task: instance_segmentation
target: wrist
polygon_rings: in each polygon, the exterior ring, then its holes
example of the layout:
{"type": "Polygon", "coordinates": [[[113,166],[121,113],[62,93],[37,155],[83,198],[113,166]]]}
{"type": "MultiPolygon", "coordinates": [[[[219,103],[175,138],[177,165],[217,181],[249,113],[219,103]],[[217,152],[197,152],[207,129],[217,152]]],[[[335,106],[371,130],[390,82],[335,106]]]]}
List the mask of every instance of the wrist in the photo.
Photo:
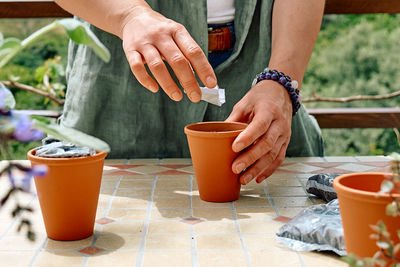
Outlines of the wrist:
{"type": "Polygon", "coordinates": [[[141,15],[151,13],[149,12],[154,12],[148,4],[143,1],[143,3],[137,4],[127,9],[126,10],[121,16],[120,22],[118,24],[118,28],[117,32],[118,32],[117,36],[121,39],[123,39],[124,33],[126,26],[127,25],[141,15]]]}

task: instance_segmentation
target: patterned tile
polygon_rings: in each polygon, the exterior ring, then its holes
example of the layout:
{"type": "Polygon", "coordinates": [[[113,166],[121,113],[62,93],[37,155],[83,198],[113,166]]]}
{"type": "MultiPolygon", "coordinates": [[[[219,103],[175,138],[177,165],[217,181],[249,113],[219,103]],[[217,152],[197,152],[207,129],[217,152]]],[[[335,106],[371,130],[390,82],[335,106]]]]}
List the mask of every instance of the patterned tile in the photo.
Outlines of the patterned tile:
{"type": "Polygon", "coordinates": [[[137,165],[139,164],[134,165],[130,164],[131,165],[107,165],[104,167],[109,167],[121,169],[127,169],[136,167],[145,166],[143,165],[137,165]]]}
{"type": "Polygon", "coordinates": [[[341,174],[349,173],[350,172],[342,169],[332,168],[326,168],[328,169],[323,169],[312,172],[314,174],[326,173],[341,174]]]}
{"type": "Polygon", "coordinates": [[[104,249],[95,247],[94,246],[90,246],[79,250],[77,251],[83,254],[90,255],[94,255],[99,253],[103,251],[104,251],[104,249]]]}
{"type": "Polygon", "coordinates": [[[176,170],[168,170],[166,171],[161,172],[157,173],[154,173],[154,175],[187,175],[187,172],[183,172],[176,170]]]}
{"type": "Polygon", "coordinates": [[[347,164],[340,165],[335,168],[340,169],[341,169],[354,172],[363,172],[370,171],[376,168],[373,166],[369,166],[358,164],[351,163],[347,163],[347,164]]]}
{"type": "Polygon", "coordinates": [[[301,163],[297,163],[292,165],[279,168],[281,169],[298,172],[305,173],[312,172],[318,170],[322,169],[321,168],[305,164],[301,163]]]}
{"type": "Polygon", "coordinates": [[[183,171],[190,173],[194,173],[194,171],[193,166],[187,166],[189,167],[185,167],[178,170],[183,171]]]}
{"type": "Polygon", "coordinates": [[[283,216],[279,216],[275,218],[272,220],[280,222],[285,223],[289,222],[291,219],[290,217],[283,216]]]}
{"type": "Polygon", "coordinates": [[[164,171],[168,171],[170,169],[157,165],[145,165],[147,166],[136,167],[128,169],[139,173],[147,174],[150,174],[159,173],[164,171]]]}
{"type": "Polygon", "coordinates": [[[104,225],[114,222],[114,220],[106,217],[102,217],[104,218],[97,219],[96,222],[97,223],[103,225],[104,225]]]}
{"type": "Polygon", "coordinates": [[[355,158],[360,161],[363,162],[389,162],[391,160],[390,157],[386,156],[356,156],[355,158]]]}
{"type": "Polygon", "coordinates": [[[110,172],[104,173],[104,175],[139,175],[139,173],[130,172],[126,171],[114,171],[110,172]]]}
{"type": "Polygon", "coordinates": [[[180,222],[188,224],[193,225],[203,222],[204,222],[204,220],[200,218],[192,217],[188,217],[186,218],[182,218],[184,219],[180,220],[180,222]]]}
{"type": "Polygon", "coordinates": [[[293,157],[291,158],[293,162],[312,163],[310,162],[325,162],[324,158],[318,157],[293,157]]]}
{"type": "Polygon", "coordinates": [[[330,168],[335,167],[341,164],[339,163],[329,163],[326,162],[322,163],[306,163],[309,165],[322,168],[330,168]]]}
{"type": "Polygon", "coordinates": [[[178,169],[190,166],[190,164],[161,164],[157,166],[160,166],[173,169],[178,169]]]}
{"type": "Polygon", "coordinates": [[[358,160],[356,158],[348,156],[344,156],[338,157],[331,156],[329,157],[325,157],[324,159],[328,162],[342,162],[346,163],[351,162],[357,162],[358,160]]]}

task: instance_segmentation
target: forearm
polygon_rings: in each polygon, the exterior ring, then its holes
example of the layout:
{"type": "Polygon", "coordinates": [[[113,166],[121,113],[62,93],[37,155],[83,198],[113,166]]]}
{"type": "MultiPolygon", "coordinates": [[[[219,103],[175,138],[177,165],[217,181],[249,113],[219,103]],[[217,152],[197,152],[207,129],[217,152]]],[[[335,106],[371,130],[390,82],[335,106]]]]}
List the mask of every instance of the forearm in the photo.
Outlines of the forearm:
{"type": "Polygon", "coordinates": [[[321,0],[294,1],[292,0],[275,0],[272,23],[272,37],[271,58],[269,63],[269,67],[283,72],[299,82],[299,85],[301,85],[304,74],[318,35],[322,19],[325,1],[321,0]]]}
{"type": "Polygon", "coordinates": [[[118,37],[122,38],[122,29],[128,18],[139,12],[144,12],[150,9],[149,5],[143,0],[115,0],[111,1],[107,0],[55,0],[56,3],[64,9],[73,14],[106,31],[118,36],[118,37]]]}

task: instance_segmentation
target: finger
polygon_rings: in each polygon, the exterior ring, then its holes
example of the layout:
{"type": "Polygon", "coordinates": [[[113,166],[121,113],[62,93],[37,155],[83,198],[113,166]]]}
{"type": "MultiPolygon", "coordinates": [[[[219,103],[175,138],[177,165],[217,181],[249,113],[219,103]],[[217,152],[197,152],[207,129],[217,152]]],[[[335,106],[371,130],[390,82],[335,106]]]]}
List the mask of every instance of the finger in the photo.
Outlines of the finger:
{"type": "Polygon", "coordinates": [[[271,125],[268,131],[263,135],[251,146],[244,152],[239,155],[232,164],[232,168],[233,172],[238,174],[251,165],[259,159],[264,155],[270,152],[276,144],[278,139],[281,135],[281,129],[278,127],[276,122],[274,121],[271,125]]]}
{"type": "Polygon", "coordinates": [[[257,112],[254,117],[250,123],[245,129],[244,131],[240,133],[233,143],[232,147],[233,151],[238,152],[249,146],[255,142],[258,138],[267,132],[269,128],[272,121],[271,114],[263,112],[257,112]]]}
{"type": "Polygon", "coordinates": [[[147,45],[141,51],[144,58],[151,72],[162,88],[172,100],[179,101],[182,99],[182,94],[172,78],[165,65],[161,58],[160,54],[155,47],[151,45],[147,45]]]}
{"type": "Polygon", "coordinates": [[[268,153],[263,156],[247,169],[240,177],[240,182],[245,185],[255,178],[263,174],[265,172],[266,174],[271,167],[271,165],[275,160],[279,154],[283,145],[284,144],[286,139],[283,137],[279,137],[276,143],[276,144],[272,150],[268,153]]]}
{"type": "Polygon", "coordinates": [[[172,68],[174,72],[191,101],[195,102],[199,102],[201,99],[201,91],[189,62],[178,48],[175,43],[171,41],[172,42],[162,42],[158,47],[160,52],[172,68]]]}
{"type": "Polygon", "coordinates": [[[135,51],[130,51],[125,53],[132,72],[141,85],[142,85],[149,90],[153,92],[157,92],[159,87],[158,88],[158,84],[154,80],[148,73],[144,65],[141,54],[139,52],[135,51]]]}
{"type": "Polygon", "coordinates": [[[287,147],[288,143],[285,143],[281,148],[281,149],[276,159],[271,163],[270,167],[266,169],[256,178],[256,182],[259,183],[260,183],[267,178],[272,175],[275,170],[281,165],[285,157],[287,147]]]}
{"type": "Polygon", "coordinates": [[[241,101],[234,106],[232,111],[229,116],[225,121],[228,122],[247,122],[247,120],[248,116],[245,116],[249,113],[243,107],[242,109],[241,101]]]}
{"type": "Polygon", "coordinates": [[[200,79],[207,87],[212,88],[217,85],[217,80],[214,71],[207,58],[201,49],[198,45],[193,39],[190,35],[188,31],[182,26],[175,31],[173,38],[178,46],[195,70],[198,75],[200,79]]]}

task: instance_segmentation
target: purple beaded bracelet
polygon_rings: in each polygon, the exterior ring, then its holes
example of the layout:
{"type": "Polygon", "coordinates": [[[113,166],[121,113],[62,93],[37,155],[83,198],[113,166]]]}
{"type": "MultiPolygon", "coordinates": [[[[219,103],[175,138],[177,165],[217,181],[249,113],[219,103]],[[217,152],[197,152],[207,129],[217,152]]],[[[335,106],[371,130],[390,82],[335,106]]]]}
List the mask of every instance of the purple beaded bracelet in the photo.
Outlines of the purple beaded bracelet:
{"type": "Polygon", "coordinates": [[[291,80],[290,76],[286,76],[283,72],[279,72],[276,70],[270,70],[269,68],[265,68],[264,71],[259,74],[258,73],[253,81],[252,86],[252,87],[262,80],[272,80],[277,82],[281,84],[287,91],[290,97],[292,103],[293,109],[292,116],[294,116],[299,109],[301,105],[299,100],[299,96],[298,83],[296,80],[291,80]]]}

